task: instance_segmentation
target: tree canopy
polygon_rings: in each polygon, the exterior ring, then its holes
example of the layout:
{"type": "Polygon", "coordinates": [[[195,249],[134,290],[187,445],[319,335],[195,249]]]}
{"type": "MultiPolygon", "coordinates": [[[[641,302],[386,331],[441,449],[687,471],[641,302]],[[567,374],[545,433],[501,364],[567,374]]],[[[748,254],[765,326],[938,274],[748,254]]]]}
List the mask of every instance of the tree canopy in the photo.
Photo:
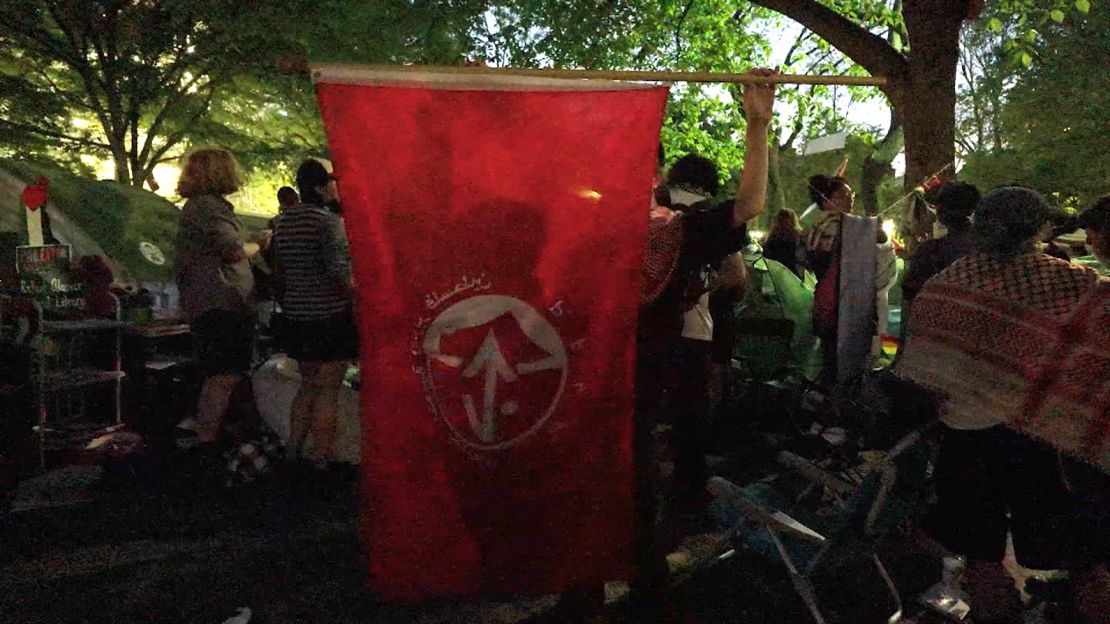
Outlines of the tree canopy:
{"type": "Polygon", "coordinates": [[[1105,11],[1094,11],[1065,21],[1053,14],[1036,32],[1035,40],[1016,52],[1006,31],[1021,27],[1013,17],[993,18],[968,34],[964,63],[980,71],[969,71],[961,95],[960,148],[967,163],[964,176],[986,188],[1007,183],[1022,183],[1057,197],[1057,202],[1067,205],[1084,204],[1109,191],[1110,161],[1106,156],[1110,143],[1110,94],[1104,86],[1110,65],[1110,15],[1105,11]]]}
{"type": "MultiPolygon", "coordinates": [[[[735,71],[770,63],[797,72],[887,75],[892,118],[847,124],[844,106],[878,96],[870,88],[782,87],[775,126],[772,207],[793,205],[804,189],[804,175],[830,166],[822,160],[797,155],[804,142],[831,131],[850,130],[851,175],[858,178],[862,204],[871,212],[885,202],[877,189],[889,187],[890,162],[906,140],[909,186],[952,158],[956,140],[970,170],[984,179],[1012,169],[1017,177],[1091,192],[1106,169],[1087,165],[1092,176],[1064,176],[1049,163],[1092,163],[1100,118],[1037,115],[1055,85],[1068,80],[1071,100],[1101,96],[1094,82],[1105,69],[1105,18],[1090,14],[1089,0],[991,0],[984,9],[981,0],[723,0],[381,0],[370,3],[347,0],[173,0],[162,2],[131,0],[0,0],[0,150],[6,155],[43,156],[79,169],[82,154],[108,155],[115,161],[117,181],[139,186],[157,163],[177,157],[188,145],[219,144],[234,150],[254,171],[281,171],[300,156],[324,152],[326,145],[308,78],[277,73],[278,60],[449,64],[476,57],[496,65],[735,71]],[[956,116],[956,64],[962,48],[967,72],[956,116]],[[1081,38],[1068,38],[1072,28],[1083,28],[1081,38]],[[774,40],[789,31],[790,45],[774,40]]],[[[662,138],[671,156],[693,151],[716,160],[727,178],[743,161],[743,120],[738,97],[723,86],[675,85],[662,138]]]]}

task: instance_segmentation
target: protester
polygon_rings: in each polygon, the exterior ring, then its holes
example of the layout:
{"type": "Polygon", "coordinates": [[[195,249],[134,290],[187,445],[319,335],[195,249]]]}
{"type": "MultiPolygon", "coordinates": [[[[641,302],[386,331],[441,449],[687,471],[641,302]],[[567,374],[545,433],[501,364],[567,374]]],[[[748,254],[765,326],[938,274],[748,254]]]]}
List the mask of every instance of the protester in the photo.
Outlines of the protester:
{"type": "Polygon", "coordinates": [[[938,503],[928,523],[930,533],[944,546],[969,558],[967,579],[975,621],[1016,622],[1021,609],[1014,583],[1002,565],[1009,533],[1018,564],[1035,569],[1071,568],[1079,588],[1092,596],[1092,561],[1104,562],[1107,552],[1089,552],[1091,534],[1077,520],[1076,503],[1061,473],[1062,463],[1055,449],[1073,450],[1072,440],[1081,440],[1102,425],[1079,418],[1072,421],[1055,413],[1052,427],[1023,423],[1030,416],[1022,408],[1031,385],[1030,372],[1050,359],[1051,333],[1066,335],[1067,323],[1084,299],[1095,293],[1100,281],[1095,272],[1037,252],[1035,246],[1047,224],[1047,204],[1037,192],[1019,187],[1001,187],[982,199],[974,214],[972,230],[974,252],[956,261],[925,284],[914,302],[907,343],[895,371],[901,376],[937,392],[943,400],[944,435],[934,474],[938,503]],[[1038,431],[1041,441],[1022,434],[1032,430],[1038,431]]]}
{"type": "MultiPolygon", "coordinates": [[[[768,126],[771,120],[775,89],[772,84],[757,83],[745,86],[743,98],[746,121],[746,153],[736,197],[733,202],[702,210],[679,211],[664,207],[652,209],[645,258],[645,301],[639,318],[636,381],[636,411],[633,442],[637,479],[636,509],[637,527],[635,538],[638,574],[633,586],[632,601],[650,617],[661,618],[665,600],[663,588],[667,573],[667,566],[655,535],[656,503],[656,467],[653,431],[660,419],[667,377],[671,372],[677,345],[690,338],[692,327],[685,326],[684,319],[692,319],[690,303],[702,299],[697,287],[702,267],[720,263],[735,244],[738,229],[762,212],[766,197],[768,126]]],[[[690,167],[673,168],[667,180],[673,186],[668,196],[672,203],[681,203],[697,196],[697,182],[709,185],[704,166],[691,161],[690,167]]],[[[713,321],[710,316],[697,313],[703,329],[713,321]]],[[[753,75],[764,76],[775,74],[770,70],[754,70],[753,75]]]]}
{"type": "Polygon", "coordinates": [[[802,248],[800,242],[800,230],[797,212],[790,209],[784,208],[775,213],[770,231],[763,245],[763,257],[779,262],[800,278],[804,276],[804,271],[799,260],[799,252],[802,248]]]}
{"type": "MultiPolygon", "coordinates": [[[[267,223],[267,228],[260,238],[260,253],[252,259],[252,271],[254,276],[256,289],[256,311],[263,326],[269,326],[274,309],[273,278],[274,256],[275,250],[271,243],[276,221],[271,218],[267,223]]],[[[283,213],[287,208],[298,204],[300,200],[296,191],[288,186],[282,186],[277,190],[278,214],[283,213]]]]}
{"type": "Polygon", "coordinates": [[[1104,195],[1079,215],[1076,224],[1086,232],[1086,243],[1091,254],[1095,256],[1105,269],[1110,269],[1110,195],[1104,195]]]}
{"type": "Polygon", "coordinates": [[[288,186],[282,186],[277,190],[278,210],[279,214],[283,212],[288,208],[296,205],[300,202],[300,198],[296,190],[288,186]]]}
{"type": "Polygon", "coordinates": [[[176,265],[182,310],[189,320],[205,375],[197,410],[196,431],[200,455],[215,456],[222,450],[216,444],[232,393],[238,384],[248,382],[246,376],[252,363],[255,322],[251,309],[254,298],[254,285],[249,258],[260,250],[257,243],[243,241],[243,228],[235,216],[232,204],[224,197],[240,189],[242,182],[237,162],[231,153],[221,149],[201,149],[189,155],[179,180],[177,192],[188,201],[183,205],[176,245],[176,265]]]}
{"type": "MultiPolygon", "coordinates": [[[[821,212],[803,231],[805,266],[818,278],[814,293],[813,330],[821,344],[822,368],[819,382],[832,387],[837,381],[838,375],[839,335],[841,291],[852,287],[856,295],[866,286],[859,279],[845,280],[840,267],[842,257],[851,252],[855,261],[862,254],[858,246],[842,250],[844,236],[844,215],[851,213],[854,207],[854,192],[842,176],[814,175],[808,181],[810,197],[821,212]]],[[[888,294],[898,276],[893,246],[884,232],[876,228],[873,287],[873,297],[870,333],[847,336],[848,344],[855,344],[855,340],[866,340],[871,357],[881,354],[881,334],[886,325],[887,302],[888,294]]]]}
{"type": "Polygon", "coordinates": [[[732,223],[735,200],[715,206],[711,201],[719,186],[717,166],[708,159],[690,154],[680,158],[672,165],[665,182],[668,210],[682,212],[684,244],[662,304],[650,318],[657,328],[672,333],[660,355],[667,363],[661,381],[666,389],[666,419],[671,424],[674,450],[674,468],[670,500],[677,511],[696,514],[704,504],[707,473],[704,461],[704,434],[710,413],[710,361],[714,336],[714,320],[709,307],[710,294],[721,260],[744,245],[747,237],[744,222],[732,223]]]}
{"type": "MultiPolygon", "coordinates": [[[[666,206],[694,195],[696,180],[710,187],[704,163],[690,159],[667,177],[680,192],[663,187],[653,194],[643,267],[645,280],[637,336],[635,415],[633,425],[633,449],[635,476],[635,526],[633,540],[636,573],[631,585],[630,604],[640,621],[658,623],[675,621],[666,587],[669,569],[657,535],[657,470],[654,429],[661,420],[674,346],[682,338],[684,311],[690,309],[687,277],[706,260],[707,246],[735,236],[736,230],[760,213],[765,205],[768,155],[768,128],[771,118],[775,90],[773,84],[757,83],[745,87],[743,97],[746,120],[746,155],[735,201],[704,210],[679,211],[666,206]]],[[[564,592],[554,609],[529,621],[565,624],[589,621],[593,614],[602,608],[605,596],[604,586],[574,589],[564,592]]],[[[755,77],[776,74],[772,70],[753,70],[755,77]]]]}
{"type": "Polygon", "coordinates": [[[905,303],[904,308],[909,308],[914,298],[926,281],[954,262],[972,251],[971,216],[981,197],[979,190],[972,184],[964,182],[947,182],[938,191],[935,202],[937,218],[947,231],[946,236],[929,240],[921,244],[914,252],[902,284],[902,290],[905,303]]]}
{"type": "Polygon", "coordinates": [[[809,196],[822,212],[807,228],[803,235],[806,262],[806,266],[817,278],[814,305],[814,334],[821,340],[822,364],[822,378],[830,384],[835,378],[837,351],[837,334],[840,237],[842,215],[851,213],[854,205],[854,192],[843,177],[835,176],[815,175],[808,180],[809,196]]]}
{"type": "Polygon", "coordinates": [[[733,347],[736,340],[738,321],[735,314],[735,304],[742,299],[749,280],[749,270],[741,252],[736,252],[725,257],[716,271],[716,278],[710,297],[710,312],[714,320],[713,343],[710,367],[709,381],[710,415],[715,415],[723,402],[731,382],[733,347]]]}
{"type": "Polygon", "coordinates": [[[274,241],[277,297],[286,321],[283,339],[286,353],[298,362],[302,380],[291,409],[288,454],[291,459],[302,458],[316,468],[326,467],[335,433],[339,395],[349,363],[357,357],[358,336],[353,317],[353,286],[346,237],[341,219],[325,207],[338,204],[336,180],[319,160],[309,158],[298,167],[296,180],[302,203],[287,207],[275,220],[274,241]],[[310,433],[313,444],[305,448],[310,433]]]}

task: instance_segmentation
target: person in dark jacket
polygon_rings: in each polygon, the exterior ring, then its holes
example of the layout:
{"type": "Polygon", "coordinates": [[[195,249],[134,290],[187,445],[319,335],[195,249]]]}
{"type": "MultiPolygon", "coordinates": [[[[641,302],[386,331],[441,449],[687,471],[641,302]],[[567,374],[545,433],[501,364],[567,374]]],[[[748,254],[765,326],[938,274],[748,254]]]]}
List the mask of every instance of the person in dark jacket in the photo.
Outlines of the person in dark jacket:
{"type": "Polygon", "coordinates": [[[914,253],[902,285],[904,301],[904,310],[908,309],[914,298],[927,280],[946,268],[956,260],[969,254],[973,247],[971,233],[971,216],[980,201],[980,192],[974,185],[964,182],[948,182],[939,189],[935,202],[937,218],[947,230],[946,236],[924,242],[914,253]]]}
{"type": "Polygon", "coordinates": [[[775,213],[772,223],[772,227],[763,246],[763,257],[780,262],[800,278],[803,276],[803,270],[799,262],[800,238],[800,229],[797,213],[790,209],[785,208],[775,213]]]}

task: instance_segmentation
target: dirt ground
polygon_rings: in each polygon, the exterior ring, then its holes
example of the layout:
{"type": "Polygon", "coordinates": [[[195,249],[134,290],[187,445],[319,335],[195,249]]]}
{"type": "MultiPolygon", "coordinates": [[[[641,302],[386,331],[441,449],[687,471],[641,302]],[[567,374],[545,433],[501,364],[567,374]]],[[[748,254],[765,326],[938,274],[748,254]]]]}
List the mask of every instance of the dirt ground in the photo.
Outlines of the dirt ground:
{"type": "MultiPolygon", "coordinates": [[[[251,624],[306,622],[326,624],[369,622],[384,624],[487,623],[518,622],[552,605],[551,597],[509,603],[451,602],[403,606],[381,604],[365,591],[365,567],[358,541],[354,476],[330,475],[313,481],[274,478],[231,491],[199,492],[182,482],[126,483],[97,491],[93,502],[17,512],[6,521],[0,542],[0,623],[159,622],[221,624],[244,607],[251,609],[251,624]]],[[[690,623],[772,622],[786,624],[812,621],[793,592],[783,567],[743,553],[696,575],[682,585],[680,594],[690,623]]],[[[894,608],[873,570],[846,570],[822,582],[818,590],[839,622],[882,622],[894,608]]],[[[939,572],[934,558],[896,547],[886,559],[908,602],[934,581],[939,572]]],[[[630,621],[617,602],[599,622],[630,621]]]]}

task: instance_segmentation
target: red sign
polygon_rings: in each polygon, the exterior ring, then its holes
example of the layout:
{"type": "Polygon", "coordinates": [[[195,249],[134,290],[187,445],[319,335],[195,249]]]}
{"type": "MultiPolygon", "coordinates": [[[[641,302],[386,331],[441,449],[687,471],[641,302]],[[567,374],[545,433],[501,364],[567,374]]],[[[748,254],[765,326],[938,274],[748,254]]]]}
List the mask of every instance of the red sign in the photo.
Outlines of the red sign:
{"type": "Polygon", "coordinates": [[[626,577],[631,567],[632,503],[631,423],[636,314],[641,292],[641,265],[660,125],[667,93],[664,88],[570,81],[508,81],[352,73],[325,69],[317,80],[318,97],[336,171],[358,284],[361,342],[363,442],[362,457],[363,528],[369,555],[372,588],[388,599],[407,599],[484,593],[539,594],[626,577]]]}

